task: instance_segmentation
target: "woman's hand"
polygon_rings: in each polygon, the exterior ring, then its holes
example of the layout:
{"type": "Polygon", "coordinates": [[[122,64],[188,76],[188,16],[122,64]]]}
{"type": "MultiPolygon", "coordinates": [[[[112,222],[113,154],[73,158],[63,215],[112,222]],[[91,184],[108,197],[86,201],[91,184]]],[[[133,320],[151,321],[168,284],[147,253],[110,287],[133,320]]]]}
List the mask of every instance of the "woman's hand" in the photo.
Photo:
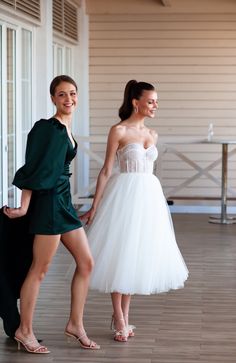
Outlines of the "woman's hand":
{"type": "Polygon", "coordinates": [[[7,206],[4,206],[3,211],[5,215],[12,219],[21,217],[25,215],[26,215],[30,203],[32,192],[32,190],[23,189],[22,191],[21,200],[21,206],[17,208],[11,208],[7,206]]]}
{"type": "Polygon", "coordinates": [[[91,209],[84,214],[78,217],[83,221],[85,221],[85,225],[90,225],[92,222],[94,218],[96,212],[94,208],[92,207],[91,209]]]}
{"type": "Polygon", "coordinates": [[[27,210],[21,207],[17,208],[12,208],[5,206],[4,205],[3,211],[6,216],[12,219],[21,217],[25,215],[26,215],[27,211],[27,210]]]}

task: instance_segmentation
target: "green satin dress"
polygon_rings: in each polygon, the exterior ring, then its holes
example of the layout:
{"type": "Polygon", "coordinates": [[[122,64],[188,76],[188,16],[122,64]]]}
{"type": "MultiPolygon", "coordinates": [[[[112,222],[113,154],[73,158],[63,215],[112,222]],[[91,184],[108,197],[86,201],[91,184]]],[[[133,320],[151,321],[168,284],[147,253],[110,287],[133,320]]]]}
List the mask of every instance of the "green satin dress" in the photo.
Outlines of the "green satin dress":
{"type": "Polygon", "coordinates": [[[51,235],[62,234],[71,230],[82,227],[82,225],[71,202],[70,184],[69,179],[71,175],[69,168],[72,160],[75,156],[77,151],[77,143],[73,146],[67,132],[66,127],[54,118],[47,119],[42,119],[36,122],[28,135],[26,150],[25,163],[16,173],[13,182],[14,185],[21,189],[28,189],[33,191],[29,210],[30,210],[29,233],[36,234],[51,235]]]}

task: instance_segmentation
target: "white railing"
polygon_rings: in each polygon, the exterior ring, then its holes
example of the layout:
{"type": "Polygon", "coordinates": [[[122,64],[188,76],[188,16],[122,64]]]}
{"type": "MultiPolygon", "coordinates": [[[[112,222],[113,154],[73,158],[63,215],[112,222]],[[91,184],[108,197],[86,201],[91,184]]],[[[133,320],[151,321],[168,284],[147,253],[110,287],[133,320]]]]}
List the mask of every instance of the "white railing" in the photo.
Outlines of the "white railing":
{"type": "MultiPolygon", "coordinates": [[[[195,161],[178,149],[178,145],[186,145],[218,144],[222,146],[223,142],[233,144],[233,148],[227,155],[228,160],[234,155],[236,154],[236,141],[232,140],[219,140],[215,139],[210,142],[202,138],[198,138],[180,137],[182,138],[175,137],[161,138],[160,136],[158,143],[158,149],[159,153],[157,166],[154,171],[155,173],[158,168],[158,176],[161,180],[162,160],[166,153],[174,154],[180,160],[189,166],[196,172],[189,177],[187,177],[177,185],[174,186],[165,190],[165,195],[167,199],[169,198],[173,199],[178,198],[179,192],[203,176],[204,176],[213,182],[219,188],[222,184],[222,178],[218,178],[211,173],[214,168],[222,163],[222,154],[217,154],[216,160],[212,161],[205,167],[201,166],[195,161]]],[[[93,136],[89,137],[79,137],[78,139],[79,149],[88,156],[90,160],[96,161],[99,170],[102,167],[104,160],[96,153],[90,149],[89,145],[94,143],[99,144],[103,144],[105,149],[105,144],[108,138],[101,136],[93,136]]],[[[73,196],[73,202],[78,205],[89,204],[92,202],[92,198],[88,197],[94,190],[96,184],[96,180],[91,183],[82,191],[80,193],[73,196]]],[[[235,198],[236,196],[236,189],[227,187],[228,196],[235,198]]],[[[206,199],[203,195],[202,199],[206,199]]],[[[220,195],[216,197],[219,199],[220,195]]],[[[191,200],[191,197],[187,198],[191,200]]],[[[201,199],[201,197],[197,198],[201,199]]]]}

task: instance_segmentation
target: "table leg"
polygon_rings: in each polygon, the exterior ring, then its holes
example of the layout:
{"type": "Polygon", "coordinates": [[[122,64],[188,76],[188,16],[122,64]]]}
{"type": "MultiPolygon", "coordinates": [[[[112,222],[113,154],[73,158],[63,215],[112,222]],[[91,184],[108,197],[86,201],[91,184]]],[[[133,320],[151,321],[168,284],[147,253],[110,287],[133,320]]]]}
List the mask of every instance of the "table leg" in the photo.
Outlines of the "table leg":
{"type": "Polygon", "coordinates": [[[209,222],[211,223],[226,224],[231,224],[236,223],[236,218],[234,217],[228,217],[227,214],[227,187],[228,161],[228,144],[223,142],[222,147],[222,167],[221,188],[221,213],[219,217],[212,216],[209,218],[209,222]]]}

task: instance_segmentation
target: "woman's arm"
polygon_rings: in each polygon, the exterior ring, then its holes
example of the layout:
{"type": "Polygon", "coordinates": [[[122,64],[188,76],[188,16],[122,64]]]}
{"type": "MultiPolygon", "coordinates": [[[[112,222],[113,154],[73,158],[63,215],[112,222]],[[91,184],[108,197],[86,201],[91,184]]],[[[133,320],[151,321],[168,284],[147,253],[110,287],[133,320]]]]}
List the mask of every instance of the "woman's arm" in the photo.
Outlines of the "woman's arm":
{"type": "Polygon", "coordinates": [[[83,220],[86,220],[86,224],[90,224],[94,217],[98,206],[103,194],[106,185],[111,175],[114,163],[117,150],[119,146],[119,142],[121,135],[122,131],[122,127],[116,125],[111,128],[108,137],[107,146],[105,160],[104,164],[102,168],[99,173],[97,181],[95,193],[92,205],[89,211],[79,218],[83,220]]]}
{"type": "Polygon", "coordinates": [[[27,213],[31,198],[32,192],[32,190],[23,189],[22,191],[21,198],[21,206],[17,208],[10,208],[6,206],[5,206],[3,210],[6,215],[10,218],[16,218],[24,216],[27,213]]]}
{"type": "Polygon", "coordinates": [[[12,184],[20,189],[35,190],[33,191],[44,190],[48,190],[54,188],[60,175],[63,173],[68,145],[68,137],[66,127],[56,120],[51,119],[47,120],[40,119],[42,120],[36,122],[28,134],[26,152],[25,164],[16,171],[12,184]]]}

